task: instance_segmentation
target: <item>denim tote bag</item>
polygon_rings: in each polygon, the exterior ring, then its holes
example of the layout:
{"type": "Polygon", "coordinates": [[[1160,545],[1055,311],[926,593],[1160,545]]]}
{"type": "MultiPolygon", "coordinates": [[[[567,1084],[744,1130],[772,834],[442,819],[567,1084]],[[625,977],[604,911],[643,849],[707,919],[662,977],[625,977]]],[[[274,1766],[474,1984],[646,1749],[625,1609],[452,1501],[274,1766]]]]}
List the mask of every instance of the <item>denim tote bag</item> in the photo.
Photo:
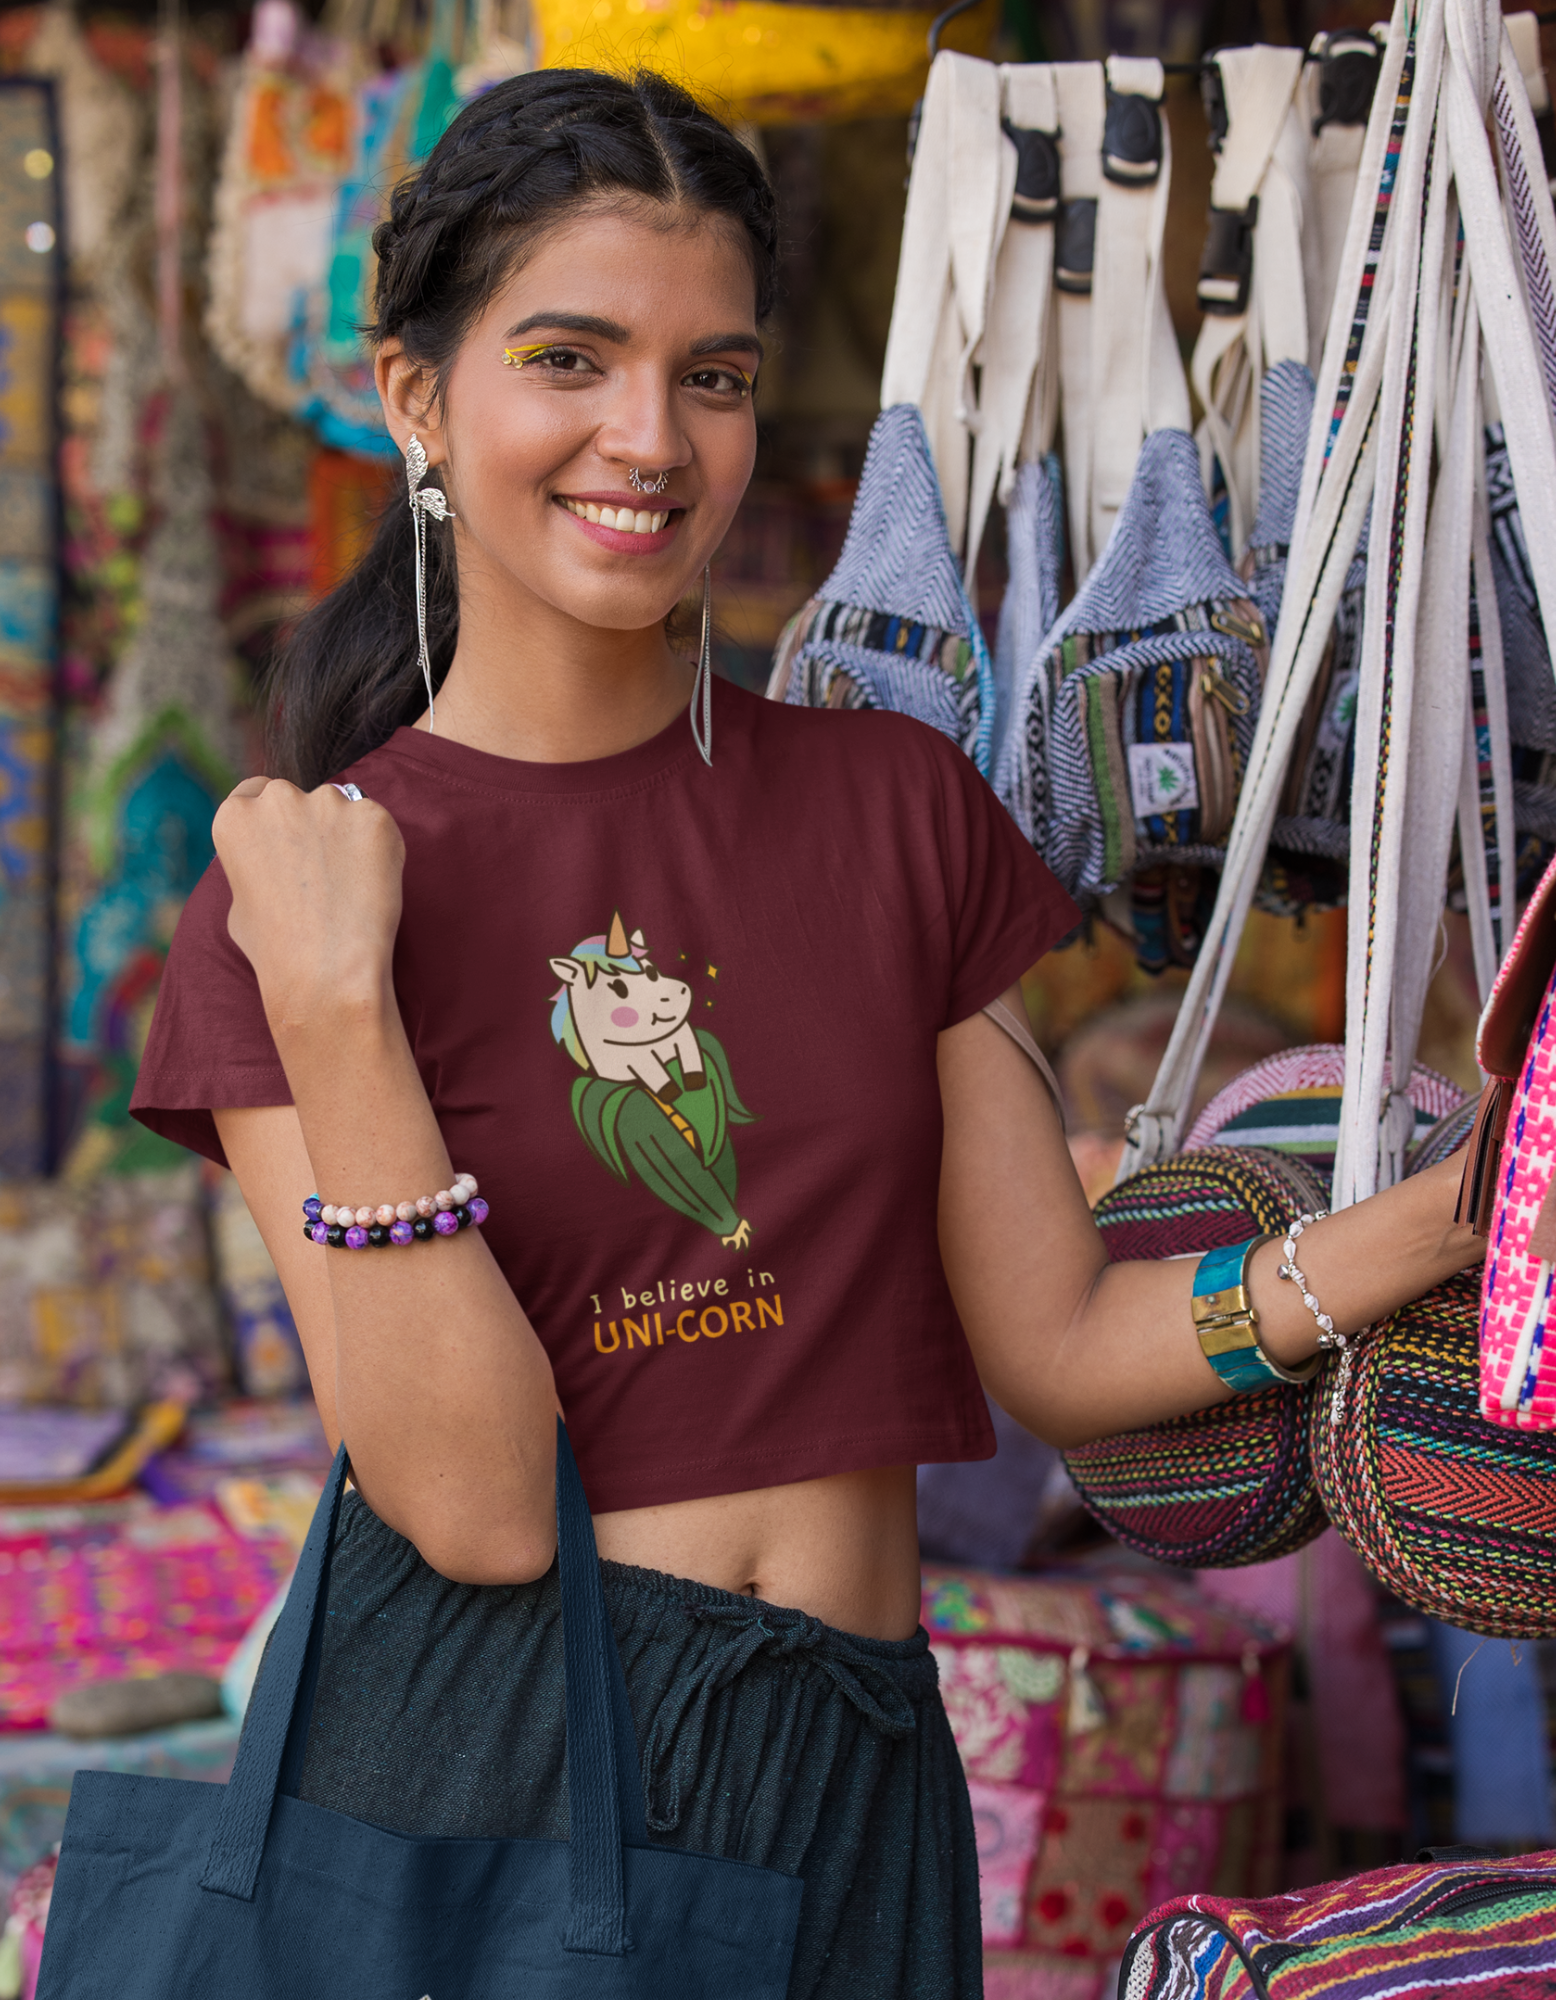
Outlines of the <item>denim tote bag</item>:
{"type": "Polygon", "coordinates": [[[784,2000],[804,1885],[799,1879],[747,1864],[649,1844],[635,1736],[620,1660],[604,1603],[590,1514],[565,1430],[558,1423],[557,1502],[564,1647],[570,1841],[418,1838],[378,1828],[295,1797],[318,1671],[329,1559],[347,1466],[343,1446],[322,1496],[251,1705],[232,1778],[227,1785],[84,1771],[75,1777],[47,1931],[37,2000],[400,2000],[784,2000]]]}

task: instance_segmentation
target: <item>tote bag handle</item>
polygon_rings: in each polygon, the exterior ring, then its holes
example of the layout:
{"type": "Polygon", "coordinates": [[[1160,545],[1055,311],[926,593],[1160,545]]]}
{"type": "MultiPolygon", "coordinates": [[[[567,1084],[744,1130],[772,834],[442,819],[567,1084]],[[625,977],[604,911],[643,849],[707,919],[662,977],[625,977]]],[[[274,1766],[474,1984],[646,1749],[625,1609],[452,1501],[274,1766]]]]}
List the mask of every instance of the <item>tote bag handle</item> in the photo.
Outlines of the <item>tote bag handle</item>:
{"type": "MultiPolygon", "coordinates": [[[[625,1918],[623,1845],[648,1845],[636,1736],[618,1651],[605,1605],[589,1508],[565,1427],[558,1418],[556,1466],[557,1521],[564,1651],[570,1846],[570,1905],[563,1941],[568,1950],[619,1956],[631,1948],[625,1918]]],[[[255,1891],[271,1816],[285,1773],[300,1772],[320,1655],[328,1573],[348,1461],[342,1444],[323,1490],[245,1722],[234,1772],[227,1786],[200,1887],[250,1901],[255,1891]]]]}

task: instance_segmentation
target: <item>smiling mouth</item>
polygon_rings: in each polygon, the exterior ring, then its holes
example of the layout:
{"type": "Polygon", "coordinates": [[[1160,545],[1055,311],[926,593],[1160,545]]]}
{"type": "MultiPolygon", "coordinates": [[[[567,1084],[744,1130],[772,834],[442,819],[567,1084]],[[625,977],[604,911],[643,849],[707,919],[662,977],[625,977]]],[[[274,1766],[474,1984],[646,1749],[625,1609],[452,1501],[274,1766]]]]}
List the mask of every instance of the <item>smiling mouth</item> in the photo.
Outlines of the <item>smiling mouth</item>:
{"type": "Polygon", "coordinates": [[[576,501],[565,496],[557,496],[561,505],[578,518],[616,531],[646,535],[660,532],[669,521],[673,509],[655,511],[635,510],[629,506],[614,507],[597,505],[592,502],[576,501]]]}
{"type": "Polygon", "coordinates": [[[651,1016],[651,1025],[667,1025],[675,1020],[676,1016],[673,1012],[671,1015],[663,1017],[655,1016],[651,1016]]]}

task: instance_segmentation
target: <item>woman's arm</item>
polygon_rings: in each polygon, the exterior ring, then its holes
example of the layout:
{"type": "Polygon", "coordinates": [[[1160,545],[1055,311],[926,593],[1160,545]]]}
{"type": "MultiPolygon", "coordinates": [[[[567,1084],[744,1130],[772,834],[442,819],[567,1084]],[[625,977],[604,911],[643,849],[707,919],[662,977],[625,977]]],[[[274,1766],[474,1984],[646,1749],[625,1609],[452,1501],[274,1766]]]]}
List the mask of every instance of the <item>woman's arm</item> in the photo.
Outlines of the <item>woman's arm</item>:
{"type": "MultiPolygon", "coordinates": [[[[993,1022],[979,1014],[940,1035],[938,1057],[945,1126],[939,1237],[948,1278],[984,1384],[998,1403],[1034,1433],[1063,1448],[1209,1406],[1231,1395],[1200,1351],[1190,1306],[1197,1259],[1111,1265],[1075,1173],[1053,1101],[1034,1067],[993,1022]]],[[[1485,1243],[1452,1221],[1461,1163],[1453,1159],[1309,1229],[1303,1234],[1301,1262],[1313,1290],[1341,1333],[1375,1321],[1482,1257],[1485,1243]]],[[[1317,1326],[1294,1285],[1278,1279],[1282,1247],[1271,1242],[1252,1260],[1249,1285],[1266,1351],[1285,1366],[1298,1367],[1317,1350],[1317,1326]]],[[[1005,997],[1019,1011],[1019,989],[1005,997]]]]}
{"type": "Polygon", "coordinates": [[[544,1573],[554,1555],[554,1430],[557,1402],[549,1360],[477,1230],[379,1254],[319,1248],[303,1240],[301,1201],[316,1189],[327,1202],[392,1203],[449,1187],[454,1171],[402,1026],[389,972],[399,916],[403,848],[392,818],[370,802],[349,803],[331,787],[307,795],[284,783],[249,780],[219,810],[213,833],[234,897],[228,928],[253,965],[296,1108],[218,1112],[221,1139],[288,1291],[326,1424],[348,1442],[355,1477],[370,1506],[449,1578],[476,1583],[522,1582],[544,1573]]]}

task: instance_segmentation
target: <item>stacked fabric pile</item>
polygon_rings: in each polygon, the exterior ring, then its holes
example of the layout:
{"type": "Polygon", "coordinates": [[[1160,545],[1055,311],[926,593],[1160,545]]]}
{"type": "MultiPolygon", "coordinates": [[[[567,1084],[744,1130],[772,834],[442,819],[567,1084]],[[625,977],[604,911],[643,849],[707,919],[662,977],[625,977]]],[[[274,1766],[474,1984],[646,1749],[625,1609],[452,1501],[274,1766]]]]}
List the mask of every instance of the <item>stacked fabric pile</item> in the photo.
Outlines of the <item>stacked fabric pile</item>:
{"type": "Polygon", "coordinates": [[[1289,1641],[1280,1629],[1207,1601],[1189,1582],[1114,1565],[1022,1576],[930,1565],[925,1569],[922,1617],[939,1666],[944,1699],[968,1776],[979,1834],[987,1992],[991,2000],[1103,2000],[1131,1929],[1151,1906],[1192,1886],[1252,1895],[1275,1887],[1281,1842],[1281,1747],[1289,1641]]]}

